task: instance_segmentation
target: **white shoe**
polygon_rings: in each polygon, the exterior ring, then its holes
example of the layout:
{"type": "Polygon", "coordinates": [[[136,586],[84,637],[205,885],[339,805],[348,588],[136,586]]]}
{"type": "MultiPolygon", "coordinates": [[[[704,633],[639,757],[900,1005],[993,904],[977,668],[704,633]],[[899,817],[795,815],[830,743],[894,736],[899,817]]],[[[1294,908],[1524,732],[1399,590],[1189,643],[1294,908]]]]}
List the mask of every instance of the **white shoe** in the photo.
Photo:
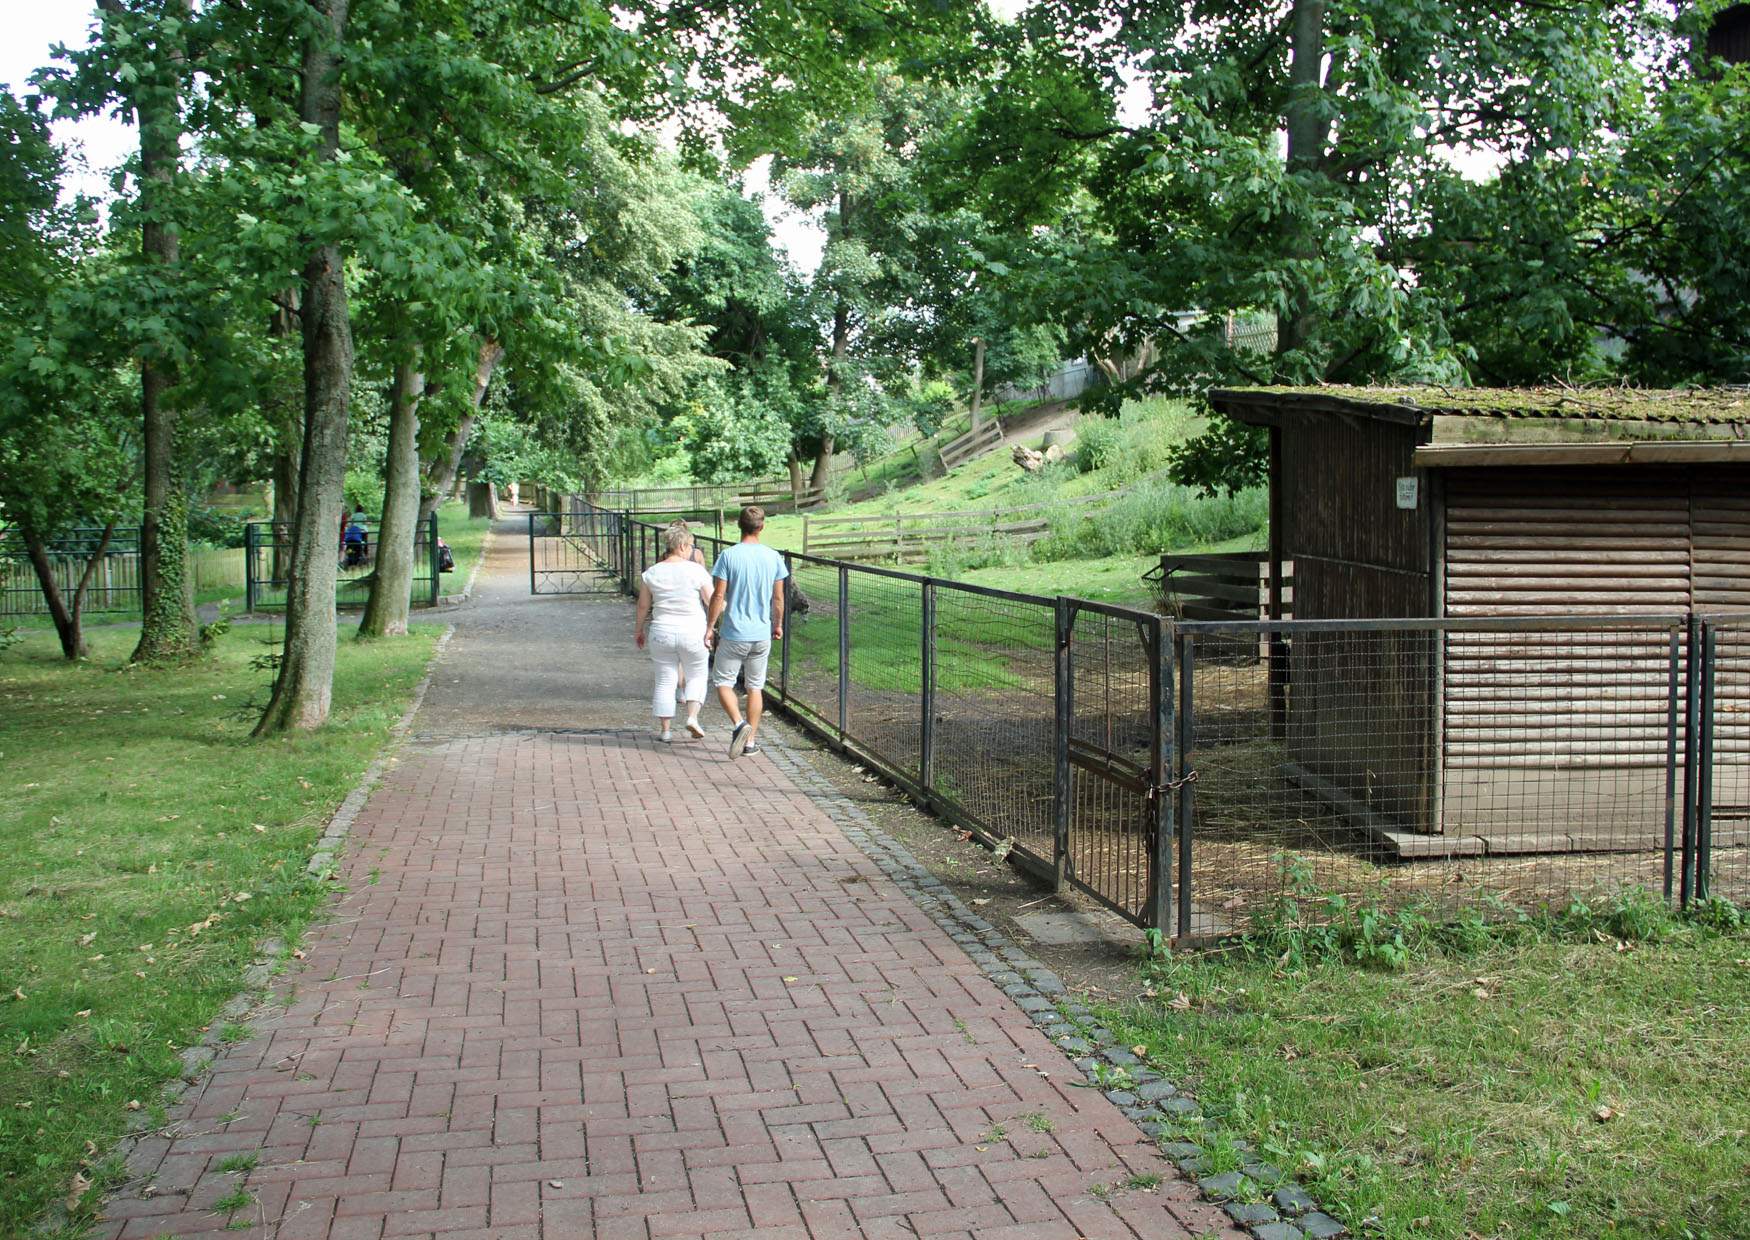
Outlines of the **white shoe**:
{"type": "Polygon", "coordinates": [[[702,725],[697,719],[688,719],[685,724],[686,728],[690,735],[696,739],[702,738],[706,735],[706,731],[702,725]]]}
{"type": "Polygon", "coordinates": [[[657,739],[663,743],[672,743],[673,738],[672,729],[665,727],[659,733],[657,739]]]}

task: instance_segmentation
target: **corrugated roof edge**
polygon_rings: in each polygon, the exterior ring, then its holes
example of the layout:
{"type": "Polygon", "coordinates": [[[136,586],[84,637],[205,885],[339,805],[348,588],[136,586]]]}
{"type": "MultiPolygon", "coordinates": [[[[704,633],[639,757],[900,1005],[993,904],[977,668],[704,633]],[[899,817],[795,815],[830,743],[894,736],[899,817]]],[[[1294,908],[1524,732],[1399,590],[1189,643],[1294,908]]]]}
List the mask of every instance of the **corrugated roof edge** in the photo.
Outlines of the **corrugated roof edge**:
{"type": "Polygon", "coordinates": [[[1700,389],[1572,388],[1451,388],[1435,386],[1370,387],[1343,385],[1279,386],[1214,389],[1208,395],[1215,409],[1252,422],[1243,415],[1273,409],[1352,414],[1397,422],[1419,422],[1437,416],[1543,420],[1677,423],[1713,427],[1750,427],[1750,387],[1723,387],[1700,389]]]}

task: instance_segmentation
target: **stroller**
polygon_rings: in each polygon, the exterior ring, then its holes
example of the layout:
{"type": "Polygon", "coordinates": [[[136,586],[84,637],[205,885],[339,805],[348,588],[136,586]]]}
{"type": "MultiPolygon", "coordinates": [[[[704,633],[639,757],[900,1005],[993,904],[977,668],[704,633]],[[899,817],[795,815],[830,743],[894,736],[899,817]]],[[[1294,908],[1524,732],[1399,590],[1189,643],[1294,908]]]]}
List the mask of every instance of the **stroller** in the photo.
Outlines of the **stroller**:
{"type": "Polygon", "coordinates": [[[362,565],[368,557],[368,537],[365,530],[357,521],[348,524],[343,534],[343,565],[350,568],[362,565]]]}

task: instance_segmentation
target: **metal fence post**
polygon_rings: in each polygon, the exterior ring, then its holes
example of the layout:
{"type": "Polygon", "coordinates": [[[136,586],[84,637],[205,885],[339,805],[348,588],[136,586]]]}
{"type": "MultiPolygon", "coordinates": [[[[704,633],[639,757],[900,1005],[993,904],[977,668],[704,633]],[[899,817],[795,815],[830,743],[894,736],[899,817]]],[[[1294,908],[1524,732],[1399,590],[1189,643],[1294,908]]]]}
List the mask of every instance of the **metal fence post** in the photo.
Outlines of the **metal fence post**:
{"type": "Polygon", "coordinates": [[[1073,803],[1070,755],[1074,703],[1072,643],[1076,610],[1073,601],[1065,596],[1057,596],[1055,610],[1053,818],[1053,876],[1054,890],[1061,892],[1069,875],[1070,863],[1069,837],[1073,803]]]}
{"type": "Polygon", "coordinates": [[[629,594],[633,592],[633,515],[631,510],[624,510],[621,515],[622,577],[622,592],[629,594]]]}
{"type": "Polygon", "coordinates": [[[254,613],[257,593],[256,574],[256,564],[257,526],[253,521],[244,524],[245,542],[245,569],[246,613],[254,613]]]}
{"type": "Polygon", "coordinates": [[[431,582],[429,606],[435,607],[440,597],[440,560],[438,536],[438,517],[435,509],[428,515],[428,558],[430,566],[431,582]]]}
{"type": "Polygon", "coordinates": [[[1177,805],[1174,784],[1176,773],[1176,689],[1174,675],[1174,639],[1166,624],[1157,616],[1152,619],[1146,632],[1150,658],[1149,675],[1152,792],[1150,800],[1150,880],[1145,909],[1146,925],[1164,931],[1169,928],[1174,874],[1175,824],[1177,805]]]}
{"type": "Polygon", "coordinates": [[[1187,938],[1192,932],[1194,792],[1195,773],[1190,767],[1195,740],[1193,710],[1194,702],[1194,638],[1189,633],[1178,636],[1178,684],[1179,704],[1174,737],[1172,770],[1177,789],[1178,875],[1177,914],[1177,931],[1180,938],[1187,938]]]}
{"type": "Polygon", "coordinates": [[[796,621],[795,612],[795,584],[794,567],[791,555],[786,551],[782,556],[785,569],[785,634],[780,648],[779,695],[788,710],[791,704],[788,688],[790,662],[791,636],[796,621]]]}
{"type": "Polygon", "coordinates": [[[1709,897],[1711,860],[1715,691],[1716,631],[1712,624],[1703,621],[1701,626],[1702,644],[1698,756],[1694,898],[1703,902],[1709,897]]]}
{"type": "Polygon", "coordinates": [[[935,697],[936,591],[934,581],[927,578],[921,583],[921,624],[920,675],[921,719],[919,769],[919,783],[927,795],[933,788],[935,759],[935,697]]]}
{"type": "Polygon", "coordinates": [[[1674,859],[1676,839],[1678,760],[1678,735],[1681,725],[1678,702],[1681,667],[1681,629],[1674,624],[1669,637],[1666,736],[1666,764],[1664,822],[1664,856],[1662,889],[1664,898],[1668,903],[1674,896],[1674,859]]]}
{"type": "Polygon", "coordinates": [[[848,566],[842,563],[838,566],[838,693],[837,710],[840,747],[844,747],[848,730],[848,709],[850,646],[848,566]]]}
{"type": "Polygon", "coordinates": [[[530,587],[531,595],[538,594],[536,552],[537,539],[536,522],[537,510],[531,509],[527,515],[530,587]]]}
{"type": "Polygon", "coordinates": [[[1686,909],[1691,896],[1695,854],[1698,759],[1699,674],[1701,663],[1700,647],[1701,641],[1699,618],[1692,613],[1688,618],[1686,632],[1683,799],[1681,825],[1681,849],[1679,883],[1679,906],[1686,909]]]}

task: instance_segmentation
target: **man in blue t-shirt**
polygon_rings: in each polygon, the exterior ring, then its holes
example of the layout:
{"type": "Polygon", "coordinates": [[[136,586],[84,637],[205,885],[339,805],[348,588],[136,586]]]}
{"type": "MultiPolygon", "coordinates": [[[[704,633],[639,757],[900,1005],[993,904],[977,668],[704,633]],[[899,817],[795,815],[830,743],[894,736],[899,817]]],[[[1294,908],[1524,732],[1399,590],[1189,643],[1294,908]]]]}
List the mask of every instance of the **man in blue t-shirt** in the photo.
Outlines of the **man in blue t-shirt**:
{"type": "Polygon", "coordinates": [[[714,590],[707,621],[708,640],[722,618],[712,676],[722,707],[734,725],[730,742],[730,757],[759,752],[756,733],[763,713],[763,694],[772,640],[783,638],[784,580],[789,576],[782,555],[759,542],[766,518],[762,508],[750,505],[741,511],[738,522],[743,537],[739,544],[720,553],[713,568],[714,590]],[[747,717],[744,722],[735,690],[738,673],[744,677],[748,696],[747,717]]]}

